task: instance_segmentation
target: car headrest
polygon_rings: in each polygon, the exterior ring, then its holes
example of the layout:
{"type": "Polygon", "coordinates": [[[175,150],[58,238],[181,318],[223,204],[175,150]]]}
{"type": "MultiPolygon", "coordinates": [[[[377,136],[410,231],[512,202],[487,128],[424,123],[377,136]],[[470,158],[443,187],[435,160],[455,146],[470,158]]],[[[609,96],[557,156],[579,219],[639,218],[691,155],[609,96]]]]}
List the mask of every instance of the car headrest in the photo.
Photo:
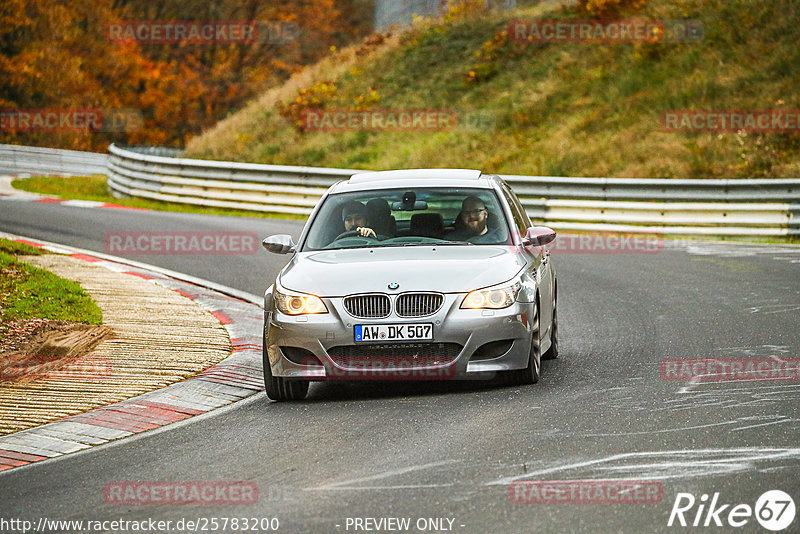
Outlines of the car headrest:
{"type": "Polygon", "coordinates": [[[420,213],[412,215],[410,222],[410,234],[414,236],[431,237],[441,237],[444,231],[444,227],[442,215],[438,213],[420,213]]]}
{"type": "Polygon", "coordinates": [[[391,214],[391,209],[388,202],[381,198],[376,198],[369,201],[366,206],[368,214],[368,219],[371,226],[377,234],[382,235],[392,236],[396,234],[396,220],[391,214]]]}

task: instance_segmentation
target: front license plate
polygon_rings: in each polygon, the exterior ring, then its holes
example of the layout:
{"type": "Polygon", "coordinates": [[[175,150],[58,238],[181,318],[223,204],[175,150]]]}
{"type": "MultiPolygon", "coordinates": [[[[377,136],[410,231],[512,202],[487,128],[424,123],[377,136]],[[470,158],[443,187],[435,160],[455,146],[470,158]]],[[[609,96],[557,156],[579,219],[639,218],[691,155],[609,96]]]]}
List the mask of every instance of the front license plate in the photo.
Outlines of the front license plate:
{"type": "Polygon", "coordinates": [[[416,324],[392,324],[370,325],[355,325],[354,330],[355,342],[370,342],[375,341],[379,342],[392,341],[410,341],[433,340],[433,325],[430,323],[420,323],[416,324]]]}

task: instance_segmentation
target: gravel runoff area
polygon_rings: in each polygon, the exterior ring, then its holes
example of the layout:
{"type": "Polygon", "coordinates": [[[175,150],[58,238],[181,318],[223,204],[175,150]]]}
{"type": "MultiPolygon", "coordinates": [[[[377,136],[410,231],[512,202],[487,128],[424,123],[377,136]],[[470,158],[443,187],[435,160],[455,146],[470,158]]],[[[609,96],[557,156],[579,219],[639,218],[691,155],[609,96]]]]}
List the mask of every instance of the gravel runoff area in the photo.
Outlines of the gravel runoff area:
{"type": "Polygon", "coordinates": [[[88,354],[36,380],[0,382],[0,435],[33,427],[116,402],[174,383],[197,373],[227,357],[232,349],[225,329],[219,320],[192,301],[175,292],[138,277],[112,271],[87,261],[64,255],[49,254],[40,256],[20,256],[20,260],[80,284],[102,309],[104,324],[112,329],[114,337],[103,342],[88,354]]]}
{"type": "Polygon", "coordinates": [[[262,391],[260,337],[263,312],[259,306],[205,287],[196,280],[191,283],[139,265],[132,266],[71,249],[23,240],[66,255],[23,256],[19,259],[79,283],[95,300],[103,313],[103,323],[114,331],[114,336],[102,342],[87,354],[39,380],[0,384],[0,435],[0,454],[0,471],[73,452],[178,421],[213,410],[262,391]]]}

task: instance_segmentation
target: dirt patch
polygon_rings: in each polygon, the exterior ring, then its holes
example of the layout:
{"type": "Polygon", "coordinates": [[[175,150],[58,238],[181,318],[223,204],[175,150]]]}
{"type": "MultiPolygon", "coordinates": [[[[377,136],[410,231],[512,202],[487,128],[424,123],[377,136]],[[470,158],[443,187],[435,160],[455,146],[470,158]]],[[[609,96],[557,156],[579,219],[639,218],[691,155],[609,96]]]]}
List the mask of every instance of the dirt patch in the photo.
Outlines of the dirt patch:
{"type": "Polygon", "coordinates": [[[25,382],[45,378],[62,378],[85,379],[94,374],[105,372],[106,363],[93,360],[89,354],[100,342],[113,337],[113,332],[108,326],[98,326],[66,321],[33,319],[9,323],[0,345],[0,382],[25,382]]]}

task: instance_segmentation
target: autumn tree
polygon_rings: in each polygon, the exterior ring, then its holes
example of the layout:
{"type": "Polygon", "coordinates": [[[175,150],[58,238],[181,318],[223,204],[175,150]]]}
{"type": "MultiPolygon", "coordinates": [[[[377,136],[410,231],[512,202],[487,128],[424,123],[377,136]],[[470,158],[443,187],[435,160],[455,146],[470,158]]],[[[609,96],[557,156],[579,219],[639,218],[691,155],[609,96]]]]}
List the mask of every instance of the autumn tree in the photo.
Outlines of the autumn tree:
{"type": "Polygon", "coordinates": [[[320,58],[332,45],[341,46],[370,32],[373,0],[255,0],[212,2],[193,0],[167,0],[159,3],[146,0],[4,0],[0,7],[0,107],[7,109],[75,109],[128,110],[142,119],[127,125],[122,131],[22,131],[4,126],[0,131],[0,142],[8,142],[104,151],[108,143],[183,146],[188,138],[244,105],[246,101],[271,86],[279,83],[299,68],[320,58]],[[109,39],[109,24],[124,21],[260,21],[263,37],[252,42],[152,43],[109,39]],[[282,37],[278,29],[288,29],[282,37]]]}

